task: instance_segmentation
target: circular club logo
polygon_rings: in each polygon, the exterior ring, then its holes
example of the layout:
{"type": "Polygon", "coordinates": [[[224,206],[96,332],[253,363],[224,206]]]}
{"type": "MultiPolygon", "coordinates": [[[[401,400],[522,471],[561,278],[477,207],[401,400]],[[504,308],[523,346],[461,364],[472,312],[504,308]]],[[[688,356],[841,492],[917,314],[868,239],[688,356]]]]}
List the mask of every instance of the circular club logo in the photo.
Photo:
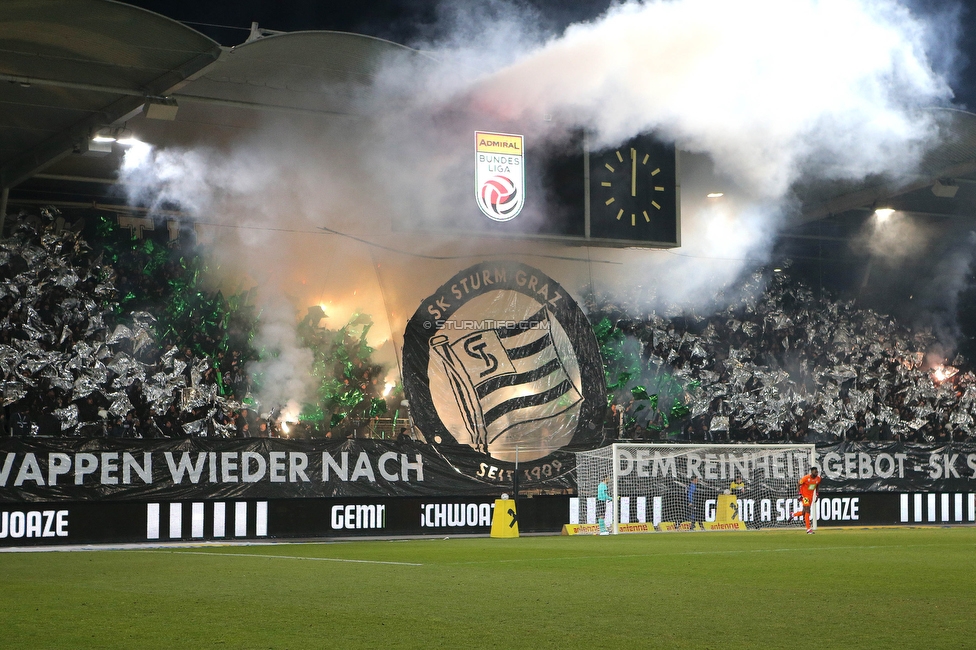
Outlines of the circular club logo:
{"type": "Polygon", "coordinates": [[[500,175],[489,179],[483,183],[478,194],[479,208],[490,218],[497,221],[507,221],[515,217],[518,213],[522,204],[518,189],[510,178],[500,175]]]}
{"type": "Polygon", "coordinates": [[[570,451],[600,446],[604,441],[600,425],[606,404],[606,388],[598,345],[588,321],[576,303],[558,283],[537,269],[515,262],[485,262],[460,272],[424,301],[408,323],[404,337],[403,378],[414,422],[434,448],[460,471],[477,478],[502,482],[510,478],[517,457],[522,484],[558,478],[573,466],[566,457],[570,451]]]}

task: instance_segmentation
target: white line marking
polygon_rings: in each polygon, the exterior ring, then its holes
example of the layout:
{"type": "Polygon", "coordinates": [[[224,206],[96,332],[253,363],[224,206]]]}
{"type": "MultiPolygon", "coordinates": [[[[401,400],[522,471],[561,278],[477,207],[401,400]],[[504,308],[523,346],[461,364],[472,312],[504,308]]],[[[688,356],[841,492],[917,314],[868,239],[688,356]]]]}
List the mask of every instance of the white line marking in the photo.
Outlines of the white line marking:
{"type": "Polygon", "coordinates": [[[507,563],[569,560],[599,560],[603,561],[615,559],[644,558],[682,556],[745,554],[753,553],[802,552],[862,549],[871,550],[883,548],[892,548],[899,549],[910,548],[956,546],[971,546],[970,543],[957,544],[896,545],[812,547],[763,549],[748,549],[713,551],[692,551],[665,553],[656,553],[613,555],[546,557],[473,561],[467,562],[445,563],[445,565],[457,565],[507,563]]]}
{"type": "Polygon", "coordinates": [[[202,555],[214,557],[235,557],[258,558],[287,559],[317,561],[337,562],[344,563],[357,563],[387,565],[414,566],[424,566],[420,563],[416,563],[389,561],[378,561],[355,559],[332,558],[260,554],[227,553],[219,552],[189,551],[139,551],[141,552],[202,555]]]}

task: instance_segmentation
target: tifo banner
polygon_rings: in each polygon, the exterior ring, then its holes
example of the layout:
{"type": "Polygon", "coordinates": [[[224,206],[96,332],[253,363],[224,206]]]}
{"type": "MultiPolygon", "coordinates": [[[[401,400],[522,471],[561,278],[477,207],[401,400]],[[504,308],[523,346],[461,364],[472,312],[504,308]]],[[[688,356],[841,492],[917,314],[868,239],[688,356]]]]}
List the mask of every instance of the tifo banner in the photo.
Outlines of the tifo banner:
{"type": "Polygon", "coordinates": [[[606,408],[606,392],[602,359],[593,330],[579,306],[560,284],[540,270],[517,262],[499,261],[477,264],[456,274],[423,302],[406,326],[403,345],[403,378],[414,422],[437,454],[464,476],[510,485],[518,461],[520,483],[572,483],[573,451],[604,445],[602,423],[606,408]]]}
{"type": "MultiPolygon", "coordinates": [[[[0,502],[177,499],[267,498],[412,496],[481,494],[494,496],[511,489],[511,477],[506,485],[485,465],[471,477],[462,474],[423,443],[356,440],[337,442],[269,439],[225,440],[195,438],[176,441],[125,441],[106,439],[7,439],[0,443],[0,502]]],[[[522,478],[522,486],[564,490],[573,487],[571,475],[535,478],[528,470],[522,478]]]]}
{"type": "Polygon", "coordinates": [[[823,474],[821,492],[907,492],[972,491],[976,485],[976,444],[951,443],[942,445],[889,442],[846,442],[833,445],[817,447],[817,463],[823,474]]]}

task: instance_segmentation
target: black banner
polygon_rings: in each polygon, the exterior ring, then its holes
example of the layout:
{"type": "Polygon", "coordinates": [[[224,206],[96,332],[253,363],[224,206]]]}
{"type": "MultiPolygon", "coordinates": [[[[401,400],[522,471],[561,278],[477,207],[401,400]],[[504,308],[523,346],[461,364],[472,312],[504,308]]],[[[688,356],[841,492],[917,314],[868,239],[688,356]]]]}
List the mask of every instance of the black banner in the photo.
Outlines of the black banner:
{"type": "Polygon", "coordinates": [[[825,492],[967,492],[976,490],[976,443],[951,443],[942,445],[889,442],[845,442],[833,445],[817,447],[817,465],[821,468],[823,479],[821,490],[825,492]]]}
{"type": "MultiPolygon", "coordinates": [[[[445,495],[498,495],[511,489],[512,473],[500,473],[497,468],[483,462],[470,477],[460,473],[427,445],[411,441],[348,440],[343,442],[270,439],[226,440],[195,438],[176,441],[91,439],[7,439],[0,443],[0,502],[178,499],[270,499],[349,496],[354,497],[445,495]]],[[[544,486],[556,490],[574,489],[572,475],[535,477],[533,469],[521,469],[523,488],[544,486]]]]}
{"type": "MultiPolygon", "coordinates": [[[[228,440],[196,438],[177,440],[56,439],[52,438],[19,439],[9,437],[0,442],[0,502],[59,502],[204,499],[274,499],[340,497],[383,497],[487,495],[493,497],[512,490],[514,466],[499,462],[458,444],[449,460],[428,445],[412,441],[347,440],[343,442],[271,439],[228,440]],[[470,474],[458,471],[460,456],[469,455],[470,474]]],[[[911,493],[976,492],[976,445],[955,443],[946,445],[864,442],[817,447],[817,461],[824,478],[821,488],[824,493],[891,492],[911,493]]],[[[518,469],[521,490],[565,494],[575,490],[575,462],[571,453],[555,459],[525,464],[518,469]]]]}
{"type": "Polygon", "coordinates": [[[822,527],[869,525],[893,525],[907,522],[899,521],[899,495],[890,493],[831,493],[823,492],[816,502],[817,512],[817,525],[822,527]]]}
{"type": "MultiPolygon", "coordinates": [[[[57,545],[99,543],[148,543],[213,540],[222,541],[413,535],[489,534],[496,499],[483,497],[421,497],[377,498],[355,497],[254,500],[229,499],[212,501],[108,502],[4,504],[0,509],[0,546],[57,545]]],[[[518,500],[518,520],[520,532],[558,532],[568,519],[568,496],[540,496],[518,500]]]]}
{"type": "MultiPolygon", "coordinates": [[[[429,497],[350,497],[278,499],[238,499],[187,501],[106,501],[3,504],[0,508],[0,546],[56,545],[100,543],[148,543],[213,540],[220,541],[418,535],[489,534],[495,501],[490,496],[429,497]]],[[[976,521],[976,493],[823,492],[817,502],[818,526],[911,525],[973,525],[976,521]]],[[[518,500],[518,520],[520,532],[558,532],[570,517],[570,496],[540,496],[518,500]]],[[[778,519],[796,506],[781,499],[770,509],[778,519]]],[[[706,521],[715,521],[715,502],[706,502],[703,514],[706,521]]]]}

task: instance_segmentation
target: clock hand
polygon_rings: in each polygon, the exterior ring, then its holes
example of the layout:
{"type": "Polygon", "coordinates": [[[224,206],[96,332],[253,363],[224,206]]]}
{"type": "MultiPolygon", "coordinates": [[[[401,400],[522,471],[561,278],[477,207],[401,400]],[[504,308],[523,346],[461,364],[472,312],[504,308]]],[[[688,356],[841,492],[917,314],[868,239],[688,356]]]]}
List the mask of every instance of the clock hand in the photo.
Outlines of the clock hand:
{"type": "Polygon", "coordinates": [[[631,187],[632,197],[636,197],[636,148],[631,148],[632,172],[631,187]]]}

